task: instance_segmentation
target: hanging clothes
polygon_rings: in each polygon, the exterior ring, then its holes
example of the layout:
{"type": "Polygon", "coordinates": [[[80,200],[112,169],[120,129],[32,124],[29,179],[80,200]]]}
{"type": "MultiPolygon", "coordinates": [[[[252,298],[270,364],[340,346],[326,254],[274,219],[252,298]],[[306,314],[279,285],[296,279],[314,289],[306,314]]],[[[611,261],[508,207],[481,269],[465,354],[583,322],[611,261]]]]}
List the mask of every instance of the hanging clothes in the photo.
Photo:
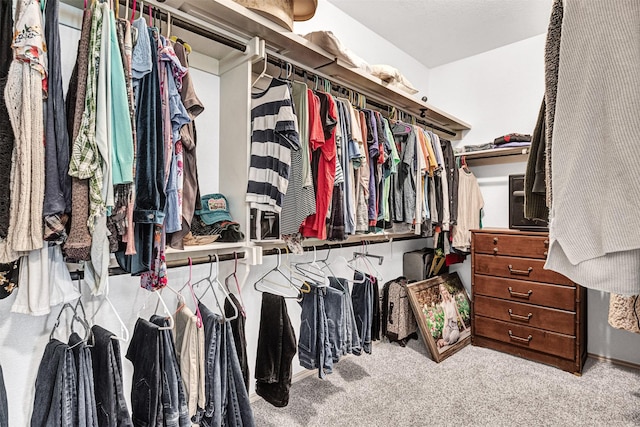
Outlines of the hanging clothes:
{"type": "Polygon", "coordinates": [[[9,258],[16,258],[6,253],[8,249],[7,241],[10,217],[12,162],[12,156],[15,140],[5,99],[5,89],[10,66],[13,58],[12,44],[13,36],[13,29],[12,0],[0,0],[0,7],[0,262],[5,263],[13,260],[9,258]]]}
{"type": "MultiPolygon", "coordinates": [[[[89,63],[89,52],[91,36],[92,18],[92,8],[86,8],[83,13],[82,28],[77,51],[77,59],[69,83],[66,102],[68,132],[71,137],[71,141],[76,141],[84,115],[89,63]]],[[[71,180],[72,194],[72,209],[70,231],[68,237],[63,246],[65,255],[69,260],[86,261],[90,259],[91,236],[88,225],[89,211],[89,179],[82,179],[72,176],[71,180]]]]}
{"type": "Polygon", "coordinates": [[[316,213],[307,218],[302,227],[302,236],[307,237],[315,237],[322,240],[327,239],[326,220],[333,192],[336,168],[336,156],[335,129],[337,122],[337,118],[334,104],[326,93],[320,92],[313,92],[309,90],[308,94],[310,125],[310,143],[312,151],[312,171],[316,195],[316,213]],[[317,133],[322,128],[322,134],[317,133]]]}
{"type": "Polygon", "coordinates": [[[0,366],[0,427],[8,427],[9,412],[8,409],[7,396],[3,373],[1,365],[0,366]]]}
{"type": "MultiPolygon", "coordinates": [[[[351,297],[356,320],[356,325],[361,342],[363,351],[368,354],[372,354],[372,341],[374,338],[374,306],[378,304],[374,300],[374,281],[377,288],[377,280],[371,276],[355,270],[354,277],[354,282],[351,297]]],[[[379,340],[379,326],[377,330],[379,340]]],[[[378,322],[380,313],[378,309],[378,322]]]]}
{"type": "Polygon", "coordinates": [[[74,425],[82,427],[98,427],[98,414],[96,404],[96,399],[93,374],[93,367],[90,346],[85,342],[81,338],[77,333],[72,333],[69,339],[69,346],[73,353],[75,362],[77,385],[77,403],[76,408],[77,412],[74,416],[74,425]]]}
{"type": "Polygon", "coordinates": [[[448,191],[447,198],[449,202],[449,223],[454,226],[457,223],[458,199],[457,195],[458,189],[459,171],[455,163],[455,157],[451,143],[451,142],[445,139],[440,139],[440,143],[443,154],[444,164],[444,169],[447,180],[447,185],[448,191]]]}
{"type": "Polygon", "coordinates": [[[49,426],[53,427],[77,425],[74,418],[77,413],[77,373],[73,353],[67,344],[53,338],[47,345],[38,369],[35,385],[35,392],[33,410],[30,423],[31,427],[49,426]]]}
{"type": "Polygon", "coordinates": [[[248,359],[246,335],[245,330],[246,318],[244,313],[240,309],[242,306],[234,294],[230,294],[231,300],[227,299],[225,301],[224,308],[225,316],[229,318],[234,315],[234,305],[238,310],[238,315],[235,319],[228,322],[231,328],[236,351],[240,368],[244,382],[245,387],[248,392],[249,388],[250,373],[248,365],[248,359]]]}
{"type": "Polygon", "coordinates": [[[195,315],[189,307],[183,306],[178,308],[174,316],[175,323],[173,333],[175,341],[176,356],[180,368],[180,372],[184,385],[188,410],[188,414],[190,419],[196,415],[198,407],[204,408],[206,403],[205,398],[205,342],[204,329],[201,318],[195,315]]]}
{"type": "MultiPolygon", "coordinates": [[[[338,321],[336,324],[341,326],[342,332],[338,335],[340,338],[338,355],[345,355],[349,354],[360,355],[362,351],[361,341],[357,325],[352,301],[347,280],[343,278],[338,278],[331,276],[328,279],[331,287],[341,292],[342,307],[341,311],[342,315],[336,315],[343,319],[342,324],[338,321]]],[[[335,303],[331,297],[327,302],[327,309],[328,317],[334,310],[333,306],[335,303]]],[[[337,362],[332,347],[332,355],[334,355],[334,362],[337,362]]]]}
{"type": "Polygon", "coordinates": [[[296,340],[295,333],[289,318],[285,300],[283,297],[263,292],[262,299],[255,371],[256,385],[256,393],[274,406],[283,407],[288,406],[292,375],[292,360],[296,352],[296,340]]]}
{"type": "Polygon", "coordinates": [[[246,200],[252,208],[262,211],[280,213],[284,197],[288,189],[291,163],[291,150],[298,150],[300,146],[297,118],[294,114],[290,91],[287,82],[277,79],[272,79],[266,91],[252,94],[252,113],[251,155],[246,200]]]}
{"type": "Polygon", "coordinates": [[[296,150],[291,150],[291,165],[288,188],[284,197],[280,220],[280,235],[288,235],[298,233],[303,221],[309,216],[315,213],[316,209],[314,191],[311,179],[306,183],[305,170],[311,178],[309,142],[309,109],[306,84],[293,81],[292,86],[292,99],[296,114],[300,138],[300,148],[296,150]]]}
{"type": "Polygon", "coordinates": [[[16,29],[13,42],[14,57],[9,69],[4,95],[13,132],[16,137],[12,158],[10,217],[7,240],[3,244],[8,245],[0,250],[7,262],[17,259],[16,251],[28,251],[41,248],[43,244],[43,205],[45,186],[45,173],[44,169],[45,153],[43,142],[44,136],[43,98],[47,93],[47,71],[46,48],[43,31],[42,16],[38,0],[22,0],[17,3],[16,14],[16,29]]]}
{"type": "Polygon", "coordinates": [[[36,316],[50,314],[51,307],[63,303],[69,302],[80,297],[80,293],[76,290],[71,279],[69,271],[64,261],[59,244],[54,246],[44,246],[38,250],[30,251],[28,255],[22,257],[18,283],[18,293],[11,307],[11,312],[27,314],[36,316]]]}
{"type": "Polygon", "coordinates": [[[98,415],[98,426],[103,427],[132,427],[133,425],[124,395],[123,372],[119,340],[114,339],[114,334],[98,325],[92,326],[93,344],[90,348],[92,361],[96,408],[98,415]]]}
{"type": "Polygon", "coordinates": [[[329,338],[329,329],[325,304],[326,289],[311,283],[311,289],[309,293],[305,293],[300,303],[301,307],[301,318],[300,335],[298,343],[298,358],[302,367],[312,370],[317,369],[319,378],[324,379],[326,375],[333,373],[333,364],[332,351],[329,338]]]}
{"type": "Polygon", "coordinates": [[[640,199],[640,176],[636,171],[640,159],[635,136],[640,128],[640,117],[635,113],[640,107],[640,76],[636,71],[640,63],[640,39],[637,35],[640,21],[640,3],[625,0],[608,6],[598,2],[583,2],[564,0],[563,4],[555,110],[551,151],[551,205],[549,231],[549,251],[545,268],[558,272],[584,287],[624,295],[640,295],[640,217],[636,210],[640,199]],[[595,173],[592,165],[602,165],[602,173],[595,173]]]}
{"type": "Polygon", "coordinates": [[[463,252],[470,252],[471,246],[471,230],[480,228],[481,211],[484,205],[482,194],[476,178],[471,171],[464,168],[459,168],[458,213],[457,225],[453,238],[452,246],[456,249],[463,252]]]}
{"type": "Polygon", "coordinates": [[[391,203],[392,219],[397,222],[403,222],[409,224],[413,224],[416,207],[416,182],[417,184],[416,171],[417,141],[415,132],[413,127],[407,124],[400,122],[396,122],[392,127],[393,136],[402,162],[398,166],[398,171],[396,175],[392,176],[391,203]]]}
{"type": "MultiPolygon", "coordinates": [[[[204,110],[204,106],[197,96],[191,75],[188,71],[182,78],[182,86],[180,90],[181,100],[192,121],[180,128],[180,140],[183,152],[183,176],[182,225],[181,230],[171,234],[171,248],[184,249],[182,239],[189,233],[195,210],[202,210],[198,180],[196,150],[197,138],[195,120],[204,110]]],[[[182,66],[189,69],[187,52],[183,44],[178,42],[173,45],[175,53],[182,66]]]]}

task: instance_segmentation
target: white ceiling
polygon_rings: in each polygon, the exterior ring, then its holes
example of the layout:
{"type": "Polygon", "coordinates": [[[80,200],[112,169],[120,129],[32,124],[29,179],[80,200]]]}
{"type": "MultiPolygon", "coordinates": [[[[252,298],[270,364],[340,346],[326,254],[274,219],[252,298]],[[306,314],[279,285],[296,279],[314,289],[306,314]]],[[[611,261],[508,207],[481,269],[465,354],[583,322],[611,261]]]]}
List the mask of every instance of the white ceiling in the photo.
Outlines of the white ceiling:
{"type": "Polygon", "coordinates": [[[548,25],[552,0],[328,0],[334,5],[415,58],[429,68],[455,61],[538,35],[545,33],[548,25]]]}

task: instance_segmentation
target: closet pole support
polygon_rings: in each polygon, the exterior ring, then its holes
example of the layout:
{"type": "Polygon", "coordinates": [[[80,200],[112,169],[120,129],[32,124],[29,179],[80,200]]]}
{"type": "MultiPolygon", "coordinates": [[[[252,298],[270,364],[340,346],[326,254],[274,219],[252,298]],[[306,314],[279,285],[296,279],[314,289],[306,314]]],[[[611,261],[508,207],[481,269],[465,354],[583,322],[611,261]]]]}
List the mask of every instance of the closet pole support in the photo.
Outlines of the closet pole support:
{"type": "Polygon", "coordinates": [[[264,58],[266,53],[265,42],[258,37],[254,37],[246,44],[246,51],[232,51],[219,61],[219,70],[220,74],[223,74],[239,65],[248,61],[254,63],[258,60],[264,58]]]}

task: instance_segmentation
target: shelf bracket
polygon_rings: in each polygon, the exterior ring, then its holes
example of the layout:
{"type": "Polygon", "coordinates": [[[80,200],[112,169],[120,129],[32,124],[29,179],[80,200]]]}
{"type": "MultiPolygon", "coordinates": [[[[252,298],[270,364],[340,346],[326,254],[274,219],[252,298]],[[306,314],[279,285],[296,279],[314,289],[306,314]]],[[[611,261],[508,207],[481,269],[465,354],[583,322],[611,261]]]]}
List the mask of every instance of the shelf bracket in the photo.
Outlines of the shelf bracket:
{"type": "Polygon", "coordinates": [[[258,265],[263,263],[263,248],[260,246],[253,245],[251,246],[247,246],[243,248],[245,255],[243,262],[248,265],[258,265]]]}
{"type": "Polygon", "coordinates": [[[265,41],[257,37],[253,37],[247,44],[247,48],[245,52],[237,51],[232,51],[219,61],[219,71],[221,75],[240,65],[248,61],[254,63],[257,61],[266,57],[265,41]]]}

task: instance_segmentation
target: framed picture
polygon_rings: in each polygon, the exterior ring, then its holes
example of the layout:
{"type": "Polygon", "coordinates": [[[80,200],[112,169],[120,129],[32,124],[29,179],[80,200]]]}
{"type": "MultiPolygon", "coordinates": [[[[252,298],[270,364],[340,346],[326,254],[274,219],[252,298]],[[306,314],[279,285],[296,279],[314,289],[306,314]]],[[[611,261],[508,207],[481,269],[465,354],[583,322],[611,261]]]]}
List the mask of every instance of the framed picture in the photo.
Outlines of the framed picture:
{"type": "Polygon", "coordinates": [[[440,362],[454,353],[469,343],[471,339],[471,330],[470,301],[457,273],[438,276],[422,281],[408,284],[407,289],[412,308],[422,336],[435,362],[440,362]]]}

